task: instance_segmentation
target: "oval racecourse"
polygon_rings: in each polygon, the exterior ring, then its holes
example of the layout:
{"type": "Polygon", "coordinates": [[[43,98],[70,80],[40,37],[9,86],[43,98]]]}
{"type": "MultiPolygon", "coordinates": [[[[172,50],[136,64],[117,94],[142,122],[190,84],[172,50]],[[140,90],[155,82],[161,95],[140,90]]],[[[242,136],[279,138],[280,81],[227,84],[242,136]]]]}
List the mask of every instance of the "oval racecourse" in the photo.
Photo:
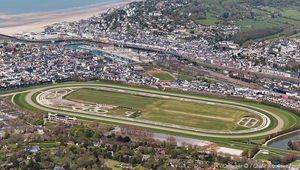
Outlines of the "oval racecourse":
{"type": "Polygon", "coordinates": [[[268,106],[254,104],[230,100],[204,97],[197,95],[188,95],[180,93],[160,91],[156,90],[109,84],[97,83],[71,83],[38,88],[18,93],[26,93],[24,101],[33,107],[48,112],[54,112],[76,117],[81,118],[97,120],[119,124],[132,125],[146,128],[179,133],[183,134],[219,138],[252,138],[265,136],[293,126],[299,123],[292,113],[284,114],[278,109],[272,109],[268,106]]]}

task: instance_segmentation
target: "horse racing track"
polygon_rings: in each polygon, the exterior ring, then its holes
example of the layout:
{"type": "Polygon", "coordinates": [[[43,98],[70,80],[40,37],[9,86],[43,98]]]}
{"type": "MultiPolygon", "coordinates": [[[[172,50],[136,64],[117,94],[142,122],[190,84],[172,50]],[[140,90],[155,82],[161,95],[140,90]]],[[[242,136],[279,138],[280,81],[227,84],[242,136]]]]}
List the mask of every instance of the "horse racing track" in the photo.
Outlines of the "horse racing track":
{"type": "Polygon", "coordinates": [[[108,123],[130,125],[151,129],[165,131],[174,132],[182,134],[212,137],[217,138],[241,138],[262,137],[296,125],[299,123],[292,113],[288,112],[283,113],[282,110],[268,106],[225,99],[204,97],[199,95],[193,95],[171,92],[167,92],[151,89],[99,83],[72,83],[33,89],[26,93],[26,95],[17,95],[26,97],[22,98],[26,104],[34,108],[48,112],[53,112],[77,117],[83,119],[96,120],[108,123]]]}

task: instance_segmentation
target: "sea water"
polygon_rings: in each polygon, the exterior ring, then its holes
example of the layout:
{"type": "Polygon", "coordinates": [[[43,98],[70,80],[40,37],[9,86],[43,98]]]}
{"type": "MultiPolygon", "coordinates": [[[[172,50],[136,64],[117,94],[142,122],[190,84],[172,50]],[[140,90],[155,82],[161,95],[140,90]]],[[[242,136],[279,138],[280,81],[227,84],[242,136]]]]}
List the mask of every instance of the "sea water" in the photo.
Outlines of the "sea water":
{"type": "Polygon", "coordinates": [[[79,10],[91,8],[105,6],[103,5],[108,5],[120,2],[122,2],[125,0],[0,0],[0,14],[4,15],[23,14],[27,13],[46,12],[66,12],[75,10],[79,10]]]}

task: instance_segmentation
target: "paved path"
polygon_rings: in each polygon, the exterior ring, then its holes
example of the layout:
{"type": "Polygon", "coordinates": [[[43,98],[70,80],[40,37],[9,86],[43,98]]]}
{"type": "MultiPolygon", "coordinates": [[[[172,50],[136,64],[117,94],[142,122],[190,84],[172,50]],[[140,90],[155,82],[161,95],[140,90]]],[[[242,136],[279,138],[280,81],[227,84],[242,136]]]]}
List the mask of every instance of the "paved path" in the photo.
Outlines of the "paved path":
{"type": "MultiPolygon", "coordinates": [[[[243,138],[256,137],[260,136],[267,135],[280,131],[283,127],[284,123],[280,117],[273,113],[263,109],[257,107],[244,104],[236,103],[236,102],[220,100],[216,99],[210,99],[202,97],[194,96],[189,96],[181,94],[176,94],[145,89],[138,89],[138,91],[148,92],[149,93],[169,95],[180,97],[186,97],[195,99],[215,102],[219,102],[231,104],[235,104],[257,110],[265,112],[271,115],[276,119],[278,123],[276,127],[271,130],[265,132],[250,134],[235,135],[233,136],[218,134],[208,134],[204,133],[185,130],[177,129],[169,127],[163,127],[154,125],[150,125],[137,122],[132,122],[124,120],[118,120],[109,118],[93,116],[89,115],[79,115],[75,113],[66,112],[62,111],[59,111],[60,113],[72,116],[78,116],[92,119],[112,122],[124,124],[137,126],[149,128],[162,130],[180,133],[199,136],[215,137],[230,138],[243,138]]],[[[52,88],[48,86],[49,87],[45,87],[39,88],[18,92],[2,95],[0,96],[7,96],[20,93],[29,92],[29,93],[26,97],[26,101],[31,105],[36,108],[50,112],[58,112],[55,110],[42,107],[34,103],[31,99],[32,95],[37,92],[47,89],[52,88]]],[[[96,86],[109,87],[118,88],[126,90],[137,90],[136,88],[126,87],[114,85],[85,83],[80,84],[70,84],[51,86],[54,87],[70,87],[75,86],[73,87],[80,86],[96,86]]]]}

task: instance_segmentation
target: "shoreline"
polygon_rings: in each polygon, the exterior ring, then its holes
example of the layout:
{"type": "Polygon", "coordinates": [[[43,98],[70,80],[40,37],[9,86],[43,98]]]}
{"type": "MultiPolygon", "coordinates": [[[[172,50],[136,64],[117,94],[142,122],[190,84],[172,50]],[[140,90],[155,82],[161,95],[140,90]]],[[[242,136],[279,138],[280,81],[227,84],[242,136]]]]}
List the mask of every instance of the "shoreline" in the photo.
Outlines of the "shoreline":
{"type": "Polygon", "coordinates": [[[0,13],[0,18],[2,22],[0,22],[0,33],[12,36],[12,35],[28,33],[32,32],[36,32],[36,33],[44,31],[44,27],[50,25],[57,23],[64,22],[71,22],[78,21],[82,19],[87,19],[91,17],[100,15],[100,14],[104,13],[113,8],[119,8],[137,0],[127,0],[125,1],[101,6],[93,8],[89,8],[80,10],[74,10],[66,12],[55,13],[51,12],[39,13],[32,13],[12,15],[1,15],[0,13]]]}

